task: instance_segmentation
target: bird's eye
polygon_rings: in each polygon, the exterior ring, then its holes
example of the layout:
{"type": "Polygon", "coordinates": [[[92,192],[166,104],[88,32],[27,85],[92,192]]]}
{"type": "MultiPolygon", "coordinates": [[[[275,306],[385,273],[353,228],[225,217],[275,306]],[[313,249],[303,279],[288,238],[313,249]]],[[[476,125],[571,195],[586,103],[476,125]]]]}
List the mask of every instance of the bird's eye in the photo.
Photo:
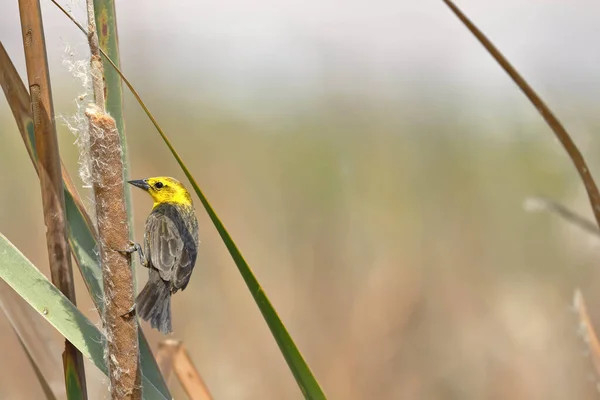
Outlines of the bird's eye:
{"type": "Polygon", "coordinates": [[[161,183],[160,181],[156,183],[155,186],[158,189],[162,188],[164,186],[162,182],[161,183]]]}

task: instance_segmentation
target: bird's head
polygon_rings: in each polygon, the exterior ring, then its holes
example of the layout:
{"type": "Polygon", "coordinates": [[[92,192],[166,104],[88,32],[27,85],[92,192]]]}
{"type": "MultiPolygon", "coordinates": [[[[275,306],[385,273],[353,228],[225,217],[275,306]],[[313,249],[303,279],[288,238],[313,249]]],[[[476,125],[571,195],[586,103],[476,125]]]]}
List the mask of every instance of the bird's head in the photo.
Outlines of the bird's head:
{"type": "Polygon", "coordinates": [[[192,206],[192,200],[190,195],[184,186],[176,179],[169,177],[153,177],[145,179],[127,181],[132,185],[142,189],[150,195],[154,201],[154,207],[164,203],[169,203],[187,206],[192,206]]]}

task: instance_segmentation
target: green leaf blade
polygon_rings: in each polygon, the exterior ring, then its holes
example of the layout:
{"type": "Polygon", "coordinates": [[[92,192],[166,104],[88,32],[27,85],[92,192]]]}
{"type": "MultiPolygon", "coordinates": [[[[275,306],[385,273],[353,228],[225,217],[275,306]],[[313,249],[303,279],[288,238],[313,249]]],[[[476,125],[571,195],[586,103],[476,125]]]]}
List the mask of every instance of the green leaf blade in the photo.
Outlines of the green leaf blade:
{"type": "MultiPolygon", "coordinates": [[[[105,338],[98,328],[93,324],[4,236],[0,232],[0,278],[15,290],[22,298],[67,339],[88,359],[105,374],[108,373],[104,359],[104,350],[105,338]]],[[[162,392],[152,379],[153,373],[150,364],[142,364],[144,400],[170,400],[171,396],[162,392]]]]}
{"type": "Polygon", "coordinates": [[[163,140],[182,169],[191,184],[223,241],[243,278],[268,326],[298,385],[302,392],[305,399],[316,400],[325,400],[326,396],[284,325],[253,272],[230,235],[196,182],[194,178],[166,135],[155,123],[158,130],[163,140]]]}
{"type": "MultiPolygon", "coordinates": [[[[97,254],[97,243],[93,226],[67,171],[63,167],[63,183],[65,194],[65,205],[69,227],[68,240],[76,262],[84,279],[90,295],[99,313],[103,312],[103,285],[102,274],[97,254]]],[[[33,122],[29,105],[29,94],[14,65],[0,41],[0,83],[7,99],[16,121],[24,143],[36,172],[38,167],[33,130],[33,122]]],[[[167,399],[171,397],[167,384],[164,380],[145,336],[140,328],[139,333],[139,343],[144,372],[150,378],[167,399]]],[[[127,194],[130,188],[125,188],[127,194]]]]}

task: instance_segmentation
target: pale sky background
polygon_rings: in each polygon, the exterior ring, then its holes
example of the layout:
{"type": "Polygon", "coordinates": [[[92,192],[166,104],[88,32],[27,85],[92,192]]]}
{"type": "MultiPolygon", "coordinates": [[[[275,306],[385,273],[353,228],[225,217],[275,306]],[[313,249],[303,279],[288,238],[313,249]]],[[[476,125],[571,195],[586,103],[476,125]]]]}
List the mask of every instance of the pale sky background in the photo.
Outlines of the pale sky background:
{"type": "MultiPolygon", "coordinates": [[[[149,97],[152,90],[167,98],[200,101],[210,99],[245,112],[267,104],[274,110],[297,106],[304,98],[331,91],[360,96],[371,94],[380,98],[396,98],[415,90],[439,96],[458,90],[465,101],[509,96],[516,99],[521,96],[504,73],[440,0],[407,1],[303,0],[207,0],[117,0],[117,8],[123,70],[149,97]]],[[[554,107],[569,109],[583,103],[595,105],[600,97],[600,0],[463,0],[456,3],[495,43],[549,103],[554,107]]],[[[86,50],[85,37],[47,0],[42,0],[52,75],[68,82],[73,80],[62,63],[67,45],[75,48],[83,60],[86,50]]],[[[17,1],[4,0],[0,17],[0,37],[22,73],[24,66],[17,1]]],[[[62,1],[73,10],[80,21],[85,19],[82,3],[62,1]]],[[[61,90],[54,87],[55,97],[61,90]]]]}

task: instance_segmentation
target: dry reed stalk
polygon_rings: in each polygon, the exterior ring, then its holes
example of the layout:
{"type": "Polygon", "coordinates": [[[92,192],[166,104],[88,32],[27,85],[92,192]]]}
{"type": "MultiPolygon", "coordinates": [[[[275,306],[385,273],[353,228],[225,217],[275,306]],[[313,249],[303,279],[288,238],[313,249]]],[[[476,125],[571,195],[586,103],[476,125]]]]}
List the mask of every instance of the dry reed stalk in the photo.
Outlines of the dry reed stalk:
{"type": "MultiPolygon", "coordinates": [[[[15,67],[1,42],[0,43],[0,83],[5,94],[6,98],[15,118],[16,123],[22,135],[27,135],[27,125],[29,121],[21,116],[30,115],[30,109],[31,101],[27,89],[19,78],[18,74],[15,67]]],[[[34,157],[28,146],[30,157],[34,157]]],[[[37,163],[35,166],[37,172],[37,163]]]]}
{"type": "Polygon", "coordinates": [[[129,311],[135,300],[130,257],[121,251],[129,247],[129,235],[124,196],[120,140],[114,119],[93,104],[85,111],[89,121],[91,168],[92,183],[96,206],[97,224],[104,288],[104,298],[105,304],[103,320],[107,341],[107,360],[109,372],[111,398],[115,400],[128,399],[141,399],[141,374],[140,369],[137,319],[129,311]]]}
{"type": "MultiPolygon", "coordinates": [[[[31,146],[27,145],[28,141],[27,135],[28,131],[27,126],[31,119],[30,115],[30,111],[27,107],[31,102],[30,97],[15,67],[1,42],[0,43],[0,83],[7,99],[18,127],[36,171],[39,174],[38,162],[31,146]]],[[[96,232],[87,212],[71,178],[61,160],[61,171],[64,186],[73,196],[74,203],[81,212],[82,216],[86,223],[92,230],[92,234],[95,238],[96,232]]]]}
{"type": "Polygon", "coordinates": [[[588,348],[589,348],[593,365],[598,376],[600,376],[600,342],[594,330],[587,308],[585,301],[582,294],[578,288],[575,292],[573,304],[580,322],[580,331],[588,348]]]}
{"type": "Polygon", "coordinates": [[[213,400],[209,391],[192,361],[182,342],[177,340],[168,339],[159,343],[159,349],[157,355],[157,360],[163,375],[167,381],[170,376],[173,370],[186,393],[191,400],[213,400]]]}
{"type": "Polygon", "coordinates": [[[96,23],[95,18],[94,5],[92,0],[87,0],[87,8],[88,26],[87,35],[91,54],[90,63],[93,86],[94,98],[96,105],[102,112],[106,112],[105,97],[104,72],[100,51],[98,38],[96,30],[96,23]]]}
{"type": "Polygon", "coordinates": [[[98,233],[103,275],[105,305],[103,319],[107,342],[107,360],[109,372],[111,399],[136,400],[142,398],[137,318],[128,310],[136,303],[130,257],[120,252],[129,247],[129,231],[128,216],[126,211],[123,175],[122,146],[115,120],[105,112],[105,88],[103,78],[104,74],[96,30],[93,0],[87,0],[88,30],[88,38],[91,54],[90,60],[92,83],[96,104],[85,110],[89,121],[90,148],[92,185],[95,197],[98,233]]]}
{"type": "MultiPolygon", "coordinates": [[[[46,237],[52,281],[72,303],[76,305],[70,250],[67,239],[67,228],[64,196],[61,172],[61,168],[54,116],[44,34],[39,0],[19,0],[19,5],[22,33],[25,53],[36,146],[39,162],[39,173],[45,222],[47,229],[46,237]]],[[[63,363],[65,370],[65,381],[67,386],[77,385],[80,389],[81,397],[87,399],[86,382],[82,355],[70,342],[66,341],[63,356],[63,363]],[[76,382],[72,381],[73,371],[76,382]]]]}
{"type": "Polygon", "coordinates": [[[535,91],[494,45],[456,5],[450,0],[442,0],[476,38],[517,85],[535,107],[559,140],[571,159],[577,170],[584,184],[598,226],[600,226],[600,192],[581,153],[566,130],[557,118],[545,103],[535,91]]]}
{"type": "Polygon", "coordinates": [[[529,211],[534,211],[545,210],[551,213],[556,214],[571,224],[576,226],[594,236],[599,237],[600,235],[600,229],[596,223],[576,213],[560,203],[549,198],[541,197],[534,197],[526,199],[525,206],[529,211]]]}
{"type": "MultiPolygon", "coordinates": [[[[559,140],[575,166],[584,184],[595,218],[597,226],[600,227],[600,193],[593,177],[581,153],[567,131],[545,103],[534,90],[494,45],[460,9],[450,0],[442,0],[506,72],[535,107],[559,140]]],[[[592,354],[593,362],[597,373],[600,377],[600,342],[595,333],[582,295],[579,290],[575,290],[574,305],[578,313],[583,331],[588,345],[592,354]]],[[[591,232],[596,231],[583,220],[563,207],[554,207],[552,211],[557,212],[572,222],[576,222],[581,227],[591,232]]]]}
{"type": "Polygon", "coordinates": [[[158,349],[156,355],[156,360],[160,370],[165,380],[168,384],[172,375],[174,359],[177,352],[182,345],[182,341],[171,339],[165,339],[159,343],[158,349]]]}

